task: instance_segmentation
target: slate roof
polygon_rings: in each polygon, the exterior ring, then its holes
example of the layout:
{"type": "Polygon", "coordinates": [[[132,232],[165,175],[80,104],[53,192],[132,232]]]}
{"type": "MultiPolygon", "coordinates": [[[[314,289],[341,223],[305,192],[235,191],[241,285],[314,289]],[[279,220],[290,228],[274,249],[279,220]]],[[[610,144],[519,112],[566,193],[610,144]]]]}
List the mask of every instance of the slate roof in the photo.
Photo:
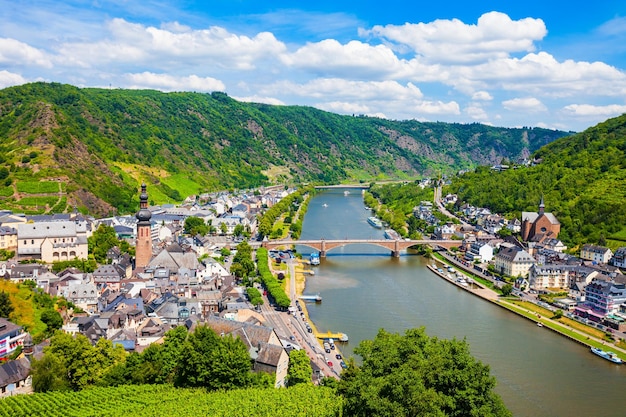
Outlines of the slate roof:
{"type": "Polygon", "coordinates": [[[28,376],[30,371],[30,361],[26,358],[21,358],[21,359],[10,361],[1,365],[0,368],[0,387],[5,387],[12,384],[25,380],[28,376]]]}

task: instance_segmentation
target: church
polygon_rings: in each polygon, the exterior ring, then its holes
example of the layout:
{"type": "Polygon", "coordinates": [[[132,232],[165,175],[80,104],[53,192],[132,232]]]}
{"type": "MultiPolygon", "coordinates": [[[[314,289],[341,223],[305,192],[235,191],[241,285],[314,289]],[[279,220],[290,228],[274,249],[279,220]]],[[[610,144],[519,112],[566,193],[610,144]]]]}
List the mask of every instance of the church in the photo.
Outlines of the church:
{"type": "Polygon", "coordinates": [[[523,241],[538,240],[543,240],[543,238],[551,238],[556,239],[560,231],[560,223],[556,217],[551,213],[546,213],[543,198],[542,196],[538,212],[522,212],[521,236],[523,241]]]}

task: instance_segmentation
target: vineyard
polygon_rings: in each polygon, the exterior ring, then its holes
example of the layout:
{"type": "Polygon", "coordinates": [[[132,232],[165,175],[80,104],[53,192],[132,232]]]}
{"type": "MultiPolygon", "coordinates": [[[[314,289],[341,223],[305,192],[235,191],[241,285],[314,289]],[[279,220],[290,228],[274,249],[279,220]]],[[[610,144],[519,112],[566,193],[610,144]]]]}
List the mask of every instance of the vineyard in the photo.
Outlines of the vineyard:
{"type": "Polygon", "coordinates": [[[164,385],[154,385],[124,386],[108,388],[97,388],[76,392],[72,391],[41,393],[30,395],[20,395],[0,400],[0,417],[10,417],[57,416],[61,417],[114,416],[126,415],[148,417],[155,416],[173,416],[180,417],[193,416],[240,417],[259,416],[275,417],[320,416],[341,416],[342,400],[329,388],[301,384],[288,389],[254,388],[221,392],[208,392],[202,389],[182,389],[164,385]]]}

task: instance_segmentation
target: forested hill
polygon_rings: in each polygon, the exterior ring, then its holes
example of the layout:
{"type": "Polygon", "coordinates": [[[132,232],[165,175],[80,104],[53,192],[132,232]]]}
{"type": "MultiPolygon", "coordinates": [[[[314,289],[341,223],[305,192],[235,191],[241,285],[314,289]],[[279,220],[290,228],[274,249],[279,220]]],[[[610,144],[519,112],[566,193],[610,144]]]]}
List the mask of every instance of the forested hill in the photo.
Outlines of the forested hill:
{"type": "MultiPolygon", "coordinates": [[[[0,207],[21,211],[64,211],[76,206],[96,215],[133,211],[138,204],[137,189],[141,182],[148,184],[151,203],[179,202],[186,196],[202,192],[232,188],[240,189],[274,183],[370,181],[377,179],[406,179],[438,172],[451,172],[483,164],[492,165],[505,160],[518,160],[567,133],[538,128],[508,129],[475,124],[422,123],[414,121],[391,121],[377,118],[342,116],[306,107],[264,105],[238,102],[221,93],[164,93],[146,90],[83,89],[55,83],[34,83],[0,90],[0,200],[0,207]],[[40,180],[61,182],[59,194],[66,193],[66,200],[34,202],[29,194],[40,180]]],[[[43,189],[55,188],[49,182],[43,189]]]]}
{"type": "Polygon", "coordinates": [[[542,162],[537,166],[498,173],[483,168],[455,179],[449,191],[458,192],[460,199],[478,206],[489,207],[493,211],[519,217],[522,211],[537,211],[540,200],[543,194],[546,211],[555,214],[562,225],[560,238],[570,247],[585,242],[607,245],[613,248],[626,245],[626,114],[597,125],[575,135],[560,139],[539,149],[534,156],[542,162]]]}

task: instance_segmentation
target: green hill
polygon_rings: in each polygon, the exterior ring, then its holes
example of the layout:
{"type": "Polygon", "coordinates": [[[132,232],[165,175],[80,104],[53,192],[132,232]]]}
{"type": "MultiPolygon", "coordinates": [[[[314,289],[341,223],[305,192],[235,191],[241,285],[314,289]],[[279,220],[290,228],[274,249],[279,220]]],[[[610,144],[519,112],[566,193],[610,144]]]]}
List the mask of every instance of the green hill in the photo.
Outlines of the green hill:
{"type": "Polygon", "coordinates": [[[498,163],[503,159],[518,160],[567,133],[537,128],[508,129],[475,124],[422,123],[415,121],[391,121],[377,118],[342,116],[307,107],[267,105],[237,102],[223,93],[166,93],[144,90],[83,89],[55,83],[34,83],[0,90],[0,208],[29,212],[63,212],[78,207],[95,215],[135,211],[138,202],[137,189],[141,182],[148,184],[151,203],[180,202],[186,196],[214,190],[247,188],[276,183],[334,183],[388,179],[405,179],[498,163]]]}
{"type": "Polygon", "coordinates": [[[495,212],[508,214],[520,218],[521,211],[536,211],[542,195],[545,202],[546,210],[556,215],[562,225],[560,238],[570,247],[579,243],[597,243],[611,247],[626,246],[626,165],[626,114],[599,124],[573,136],[560,139],[541,148],[533,155],[541,161],[537,166],[495,173],[487,168],[481,168],[455,179],[447,191],[458,193],[460,201],[465,201],[477,206],[488,207],[495,212]]]}

